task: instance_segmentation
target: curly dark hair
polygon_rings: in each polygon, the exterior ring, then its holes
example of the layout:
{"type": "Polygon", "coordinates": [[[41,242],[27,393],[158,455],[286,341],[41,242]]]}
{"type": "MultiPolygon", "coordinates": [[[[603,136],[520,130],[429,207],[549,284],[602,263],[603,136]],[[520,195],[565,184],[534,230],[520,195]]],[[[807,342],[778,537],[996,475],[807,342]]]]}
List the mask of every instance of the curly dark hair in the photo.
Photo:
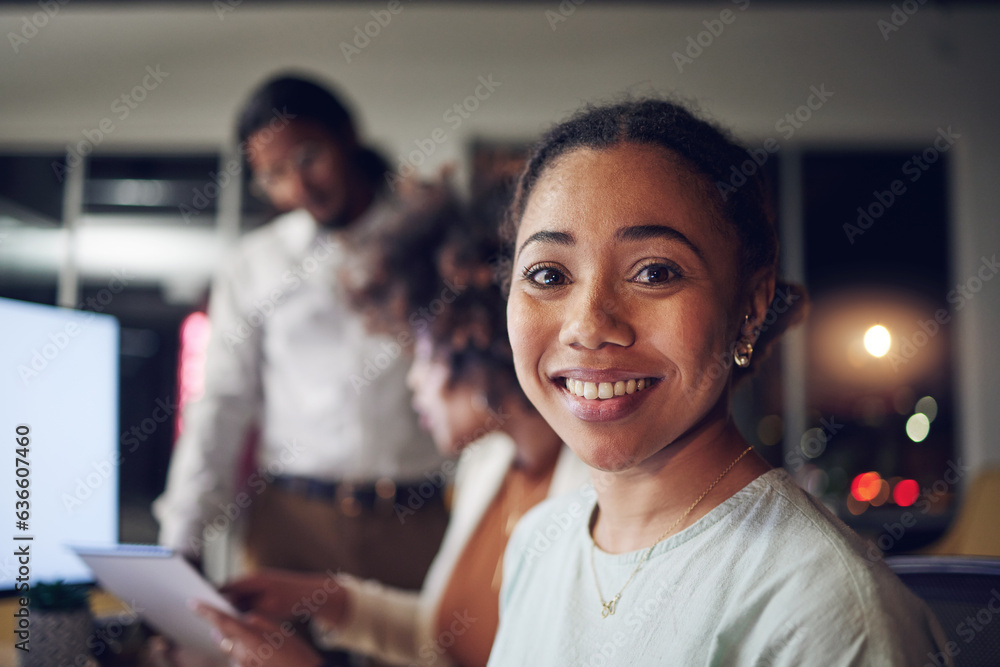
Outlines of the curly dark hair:
{"type": "MultiPolygon", "coordinates": [[[[730,173],[749,159],[746,148],[733,139],[728,132],[697,116],[679,102],[649,98],[624,101],[602,106],[590,105],[548,131],[536,144],[520,177],[501,233],[508,257],[512,259],[514,242],[529,199],[536,184],[545,172],[559,157],[581,148],[606,149],[626,143],[656,146],[668,151],[695,178],[701,192],[711,206],[714,219],[726,223],[736,233],[741,250],[739,277],[746,279],[765,267],[777,268],[778,239],[773,212],[769,204],[765,177],[759,168],[740,188],[729,185],[730,173]]],[[[770,346],[786,329],[804,318],[807,301],[805,288],[778,280],[775,301],[781,292],[782,306],[768,311],[776,316],[762,330],[756,345],[755,359],[762,360],[770,346]]],[[[509,273],[504,282],[509,289],[509,273]]]]}
{"type": "Polygon", "coordinates": [[[343,279],[350,304],[365,315],[369,330],[397,336],[404,343],[424,334],[430,338],[435,356],[445,360],[451,369],[449,386],[464,382],[480,384],[490,405],[497,406],[512,393],[527,402],[516,379],[506,323],[506,301],[498,276],[497,264],[502,255],[497,223],[505,209],[507,199],[498,207],[496,192],[466,205],[445,182],[419,185],[402,195],[394,210],[355,239],[353,257],[343,279]]]}

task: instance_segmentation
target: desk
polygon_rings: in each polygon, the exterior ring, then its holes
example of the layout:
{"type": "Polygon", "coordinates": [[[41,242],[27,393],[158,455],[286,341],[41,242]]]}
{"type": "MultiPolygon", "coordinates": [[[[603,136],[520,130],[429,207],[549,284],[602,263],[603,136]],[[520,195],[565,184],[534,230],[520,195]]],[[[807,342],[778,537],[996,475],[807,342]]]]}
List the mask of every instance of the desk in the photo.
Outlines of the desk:
{"type": "MultiPolygon", "coordinates": [[[[209,658],[183,650],[167,651],[161,638],[154,638],[143,647],[140,656],[127,659],[109,653],[99,657],[108,664],[112,664],[116,667],[224,667],[229,664],[227,660],[209,658]]],[[[120,639],[124,627],[135,621],[135,614],[124,602],[112,595],[95,588],[90,592],[90,606],[94,617],[109,623],[105,626],[109,639],[120,639]]],[[[14,631],[13,616],[19,606],[17,597],[0,600],[0,667],[15,667],[18,663],[18,650],[14,648],[15,636],[14,631]]],[[[98,661],[91,661],[92,667],[97,667],[98,661]]],[[[78,667],[74,665],[66,667],[78,667]]]]}
{"type": "MultiPolygon", "coordinates": [[[[19,608],[18,597],[10,597],[0,601],[0,647],[0,665],[13,667],[18,664],[18,651],[14,647],[15,640],[13,615],[19,608]]],[[[119,618],[124,621],[133,619],[134,615],[124,602],[114,596],[95,589],[90,593],[90,606],[95,617],[107,619],[119,618]]]]}

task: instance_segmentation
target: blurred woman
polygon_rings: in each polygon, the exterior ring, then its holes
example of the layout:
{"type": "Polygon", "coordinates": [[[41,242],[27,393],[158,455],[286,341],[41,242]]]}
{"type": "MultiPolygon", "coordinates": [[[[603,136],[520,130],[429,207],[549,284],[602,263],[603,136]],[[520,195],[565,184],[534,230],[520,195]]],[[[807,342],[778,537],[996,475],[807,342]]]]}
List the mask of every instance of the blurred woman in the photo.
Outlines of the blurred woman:
{"type": "MultiPolygon", "coordinates": [[[[578,489],[587,479],[586,469],[524,397],[516,378],[507,336],[504,297],[496,280],[499,246],[493,226],[468,213],[445,186],[428,186],[411,193],[404,208],[360,242],[349,277],[354,305],[366,314],[373,330],[395,334],[400,349],[413,345],[414,361],[408,380],[421,421],[444,454],[462,454],[455,477],[451,519],[444,541],[419,594],[345,576],[318,576],[266,571],[233,583],[224,589],[238,605],[255,613],[239,621],[203,606],[200,610],[218,626],[221,645],[236,663],[306,666],[322,663],[320,657],[298,637],[285,638],[280,649],[268,649],[267,639],[287,620],[309,620],[318,645],[366,654],[384,662],[429,665],[486,665],[497,627],[502,555],[514,525],[527,510],[547,497],[578,489]],[[323,598],[307,609],[301,602],[323,598]]],[[[420,497],[398,505],[394,509],[401,522],[420,511],[420,497]]],[[[444,484],[448,468],[427,483],[444,484]]]]}

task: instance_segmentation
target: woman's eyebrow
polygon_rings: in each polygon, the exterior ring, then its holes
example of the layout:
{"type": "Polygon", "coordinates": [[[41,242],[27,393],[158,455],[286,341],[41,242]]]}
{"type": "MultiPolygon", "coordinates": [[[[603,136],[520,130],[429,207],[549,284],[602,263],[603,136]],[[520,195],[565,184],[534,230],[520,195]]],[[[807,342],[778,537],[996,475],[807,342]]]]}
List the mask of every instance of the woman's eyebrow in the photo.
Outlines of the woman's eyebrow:
{"type": "Polygon", "coordinates": [[[525,247],[532,242],[541,242],[559,244],[557,245],[571,246],[575,245],[575,239],[570,233],[563,232],[544,230],[535,233],[528,237],[517,250],[516,256],[519,256],[525,247]]]}
{"type": "Polygon", "coordinates": [[[615,234],[616,240],[631,242],[644,241],[656,238],[664,238],[670,240],[675,240],[683,244],[693,251],[701,260],[705,259],[697,246],[693,243],[681,232],[670,226],[657,224],[648,224],[620,228],[615,234]]]}

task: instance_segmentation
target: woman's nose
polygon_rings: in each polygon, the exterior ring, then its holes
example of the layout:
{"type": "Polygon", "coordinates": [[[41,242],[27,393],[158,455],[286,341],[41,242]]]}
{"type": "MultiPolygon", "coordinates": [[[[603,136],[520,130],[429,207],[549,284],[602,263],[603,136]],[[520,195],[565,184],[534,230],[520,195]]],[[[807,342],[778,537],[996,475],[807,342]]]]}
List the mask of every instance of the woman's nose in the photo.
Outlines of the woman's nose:
{"type": "Polygon", "coordinates": [[[598,349],[606,344],[616,345],[626,347],[632,345],[635,339],[634,331],[627,321],[627,314],[621,300],[614,295],[614,290],[595,283],[589,286],[579,284],[575,294],[570,297],[560,335],[560,342],[565,345],[577,346],[589,349],[598,349]]]}

